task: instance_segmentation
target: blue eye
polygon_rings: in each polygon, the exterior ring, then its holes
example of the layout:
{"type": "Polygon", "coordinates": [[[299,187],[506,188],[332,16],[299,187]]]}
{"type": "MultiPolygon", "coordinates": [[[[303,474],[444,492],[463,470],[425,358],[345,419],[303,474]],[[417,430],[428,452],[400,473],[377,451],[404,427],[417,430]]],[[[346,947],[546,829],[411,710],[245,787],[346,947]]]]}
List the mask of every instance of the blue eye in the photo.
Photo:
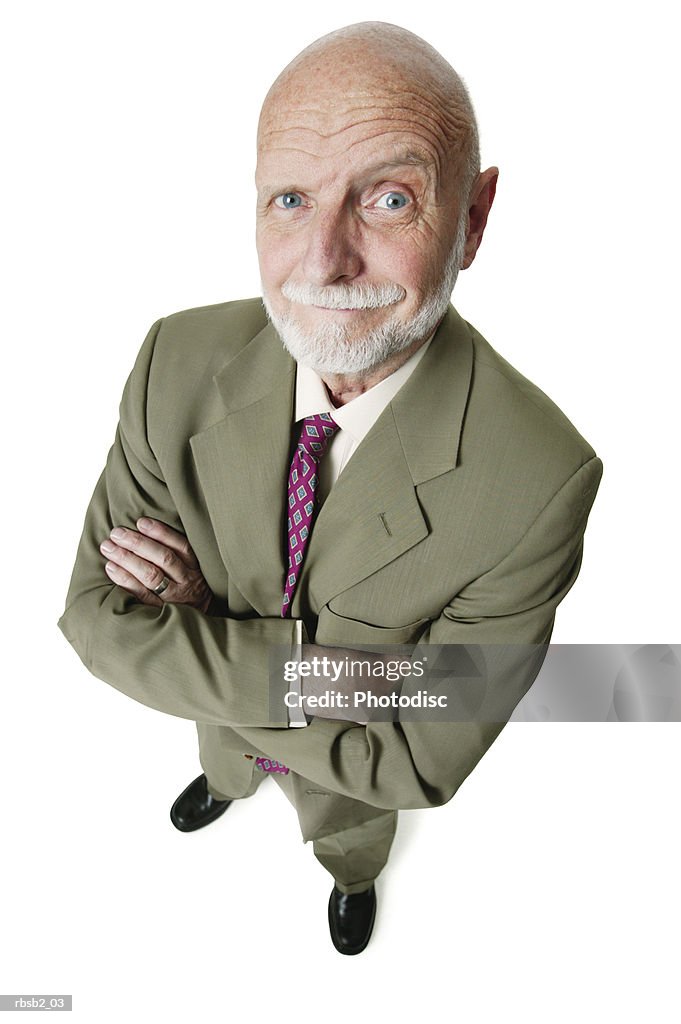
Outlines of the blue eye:
{"type": "Polygon", "coordinates": [[[302,204],[302,200],[299,194],[294,192],[288,192],[276,197],[274,201],[277,206],[281,208],[288,209],[296,208],[302,204]]]}
{"type": "Polygon", "coordinates": [[[397,192],[389,192],[382,196],[381,196],[376,205],[386,209],[395,210],[403,208],[404,206],[408,204],[409,200],[404,194],[397,192]],[[385,206],[382,205],[385,199],[385,206]]]}

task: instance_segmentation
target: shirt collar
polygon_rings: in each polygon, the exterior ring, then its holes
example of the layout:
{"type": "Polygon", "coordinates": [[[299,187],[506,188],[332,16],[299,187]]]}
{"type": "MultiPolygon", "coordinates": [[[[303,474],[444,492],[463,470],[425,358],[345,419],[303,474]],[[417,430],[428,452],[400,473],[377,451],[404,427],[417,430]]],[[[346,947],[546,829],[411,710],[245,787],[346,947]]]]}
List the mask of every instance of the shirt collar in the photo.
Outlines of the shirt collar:
{"type": "Polygon", "coordinates": [[[340,408],[335,408],[331,402],[324,382],[314,370],[297,364],[296,381],[295,419],[299,422],[306,417],[324,412],[330,413],[340,429],[348,432],[357,443],[361,441],[387,406],[411,375],[430,345],[434,336],[434,331],[426,342],[401,366],[390,375],[340,408]]]}

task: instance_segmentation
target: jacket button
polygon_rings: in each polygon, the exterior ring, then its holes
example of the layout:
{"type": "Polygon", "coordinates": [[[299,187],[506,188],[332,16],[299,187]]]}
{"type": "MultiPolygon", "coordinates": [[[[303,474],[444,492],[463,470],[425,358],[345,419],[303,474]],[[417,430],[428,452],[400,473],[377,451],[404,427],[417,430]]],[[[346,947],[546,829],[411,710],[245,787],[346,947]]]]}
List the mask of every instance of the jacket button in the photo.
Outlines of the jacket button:
{"type": "Polygon", "coordinates": [[[245,754],[243,755],[245,759],[251,760],[253,759],[253,755],[247,754],[245,754]]]}

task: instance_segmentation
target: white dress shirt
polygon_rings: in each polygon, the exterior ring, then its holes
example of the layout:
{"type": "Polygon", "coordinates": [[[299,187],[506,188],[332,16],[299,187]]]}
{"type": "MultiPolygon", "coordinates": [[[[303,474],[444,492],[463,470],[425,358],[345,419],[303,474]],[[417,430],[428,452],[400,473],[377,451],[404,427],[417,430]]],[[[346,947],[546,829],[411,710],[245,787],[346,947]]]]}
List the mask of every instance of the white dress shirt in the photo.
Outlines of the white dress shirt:
{"type": "MultiPolygon", "coordinates": [[[[330,413],[339,428],[331,439],[320,463],[317,491],[320,505],[324,502],[337,479],[364,438],[381,414],[409,378],[429,347],[435,333],[399,368],[377,384],[339,408],[333,407],[326,386],[320,376],[312,369],[297,364],[295,392],[295,419],[298,424],[306,417],[326,412],[330,413]]],[[[289,726],[298,727],[307,725],[308,721],[302,708],[289,708],[289,726]]],[[[302,657],[302,621],[298,620],[296,627],[296,660],[300,661],[302,657]]],[[[289,684],[289,693],[300,694],[300,678],[296,683],[289,684]]]]}

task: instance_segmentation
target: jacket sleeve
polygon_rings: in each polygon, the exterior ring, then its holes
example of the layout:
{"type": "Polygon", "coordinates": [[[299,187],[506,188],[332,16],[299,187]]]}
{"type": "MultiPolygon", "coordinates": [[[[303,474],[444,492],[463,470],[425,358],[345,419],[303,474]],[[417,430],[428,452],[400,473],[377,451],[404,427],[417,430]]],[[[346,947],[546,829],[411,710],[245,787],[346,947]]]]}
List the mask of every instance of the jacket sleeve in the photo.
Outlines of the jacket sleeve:
{"type": "MultiPolygon", "coordinates": [[[[180,530],[184,529],[147,438],[146,421],[147,380],[162,320],[151,327],[125,387],[120,408],[120,419],[114,442],[88,508],[64,610],[58,625],[87,668],[96,676],[141,703],[171,715],[218,725],[287,726],[288,714],[281,695],[270,690],[272,650],[281,652],[281,660],[295,658],[297,620],[274,618],[233,619],[208,616],[188,606],[170,604],[154,607],[143,604],[108,579],[99,546],[116,524],[134,528],[137,518],[148,514],[180,530]]],[[[283,680],[283,671],[274,670],[271,677],[283,680]]]]}
{"type": "Polygon", "coordinates": [[[235,727],[243,738],[320,786],[386,809],[438,806],[449,800],[494,741],[539,672],[552,631],[556,607],[575,582],[581,565],[585,524],[601,478],[602,462],[595,456],[581,466],[556,493],[523,536],[503,560],[456,595],[421,638],[418,644],[467,645],[470,651],[481,645],[488,656],[485,700],[474,720],[373,722],[366,725],[317,718],[305,729],[291,732],[235,727]],[[528,656],[528,645],[535,645],[535,656],[528,656]]]}

